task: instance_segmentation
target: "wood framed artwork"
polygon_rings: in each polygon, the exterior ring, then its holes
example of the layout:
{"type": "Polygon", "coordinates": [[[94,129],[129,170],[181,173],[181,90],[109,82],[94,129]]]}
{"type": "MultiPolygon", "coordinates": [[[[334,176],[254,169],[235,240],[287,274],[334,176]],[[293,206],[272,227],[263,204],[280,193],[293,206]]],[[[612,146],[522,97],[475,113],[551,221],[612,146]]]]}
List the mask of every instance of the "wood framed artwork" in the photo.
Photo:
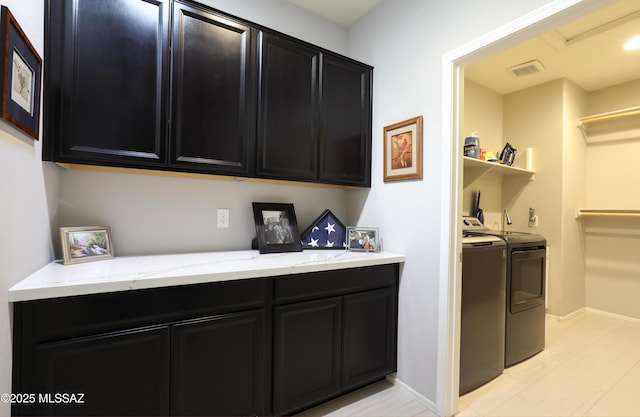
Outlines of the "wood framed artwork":
{"type": "Polygon", "coordinates": [[[61,227],[60,230],[64,260],[62,261],[65,265],[77,263],[109,259],[114,257],[109,226],[95,226],[93,227],[61,227]]]}
{"type": "Polygon", "coordinates": [[[423,117],[419,116],[395,124],[384,127],[384,182],[420,179],[423,177],[422,168],[423,117]]]}
{"type": "Polygon", "coordinates": [[[294,208],[292,203],[261,203],[253,202],[253,208],[257,237],[258,248],[260,253],[297,252],[303,251],[294,208]]]}
{"type": "Polygon", "coordinates": [[[0,78],[0,89],[2,93],[1,114],[3,119],[35,139],[39,139],[39,121],[42,60],[12,14],[7,7],[2,6],[0,13],[0,44],[3,48],[0,59],[2,74],[0,78]]]}

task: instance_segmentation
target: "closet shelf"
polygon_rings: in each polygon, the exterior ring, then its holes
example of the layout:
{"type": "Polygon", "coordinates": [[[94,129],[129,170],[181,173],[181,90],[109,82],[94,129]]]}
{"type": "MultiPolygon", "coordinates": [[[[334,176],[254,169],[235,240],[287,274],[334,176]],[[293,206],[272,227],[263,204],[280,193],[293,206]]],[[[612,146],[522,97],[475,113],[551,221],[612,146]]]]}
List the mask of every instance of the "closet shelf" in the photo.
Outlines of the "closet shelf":
{"type": "Polygon", "coordinates": [[[580,128],[584,138],[587,143],[593,143],[609,141],[635,139],[640,139],[640,106],[579,118],[577,121],[577,127],[580,128]]]}
{"type": "Polygon", "coordinates": [[[494,162],[490,162],[469,157],[463,155],[464,173],[463,185],[465,188],[479,178],[490,172],[498,174],[502,177],[529,177],[529,180],[533,180],[535,176],[535,171],[510,166],[494,162]]]}
{"type": "Polygon", "coordinates": [[[578,209],[575,216],[577,219],[589,217],[640,217],[640,209],[578,209]]]}
{"type": "Polygon", "coordinates": [[[463,157],[464,165],[464,169],[476,169],[482,171],[494,171],[504,176],[521,175],[534,175],[536,171],[527,170],[522,168],[510,166],[494,162],[490,162],[481,160],[465,156],[463,157]]]}

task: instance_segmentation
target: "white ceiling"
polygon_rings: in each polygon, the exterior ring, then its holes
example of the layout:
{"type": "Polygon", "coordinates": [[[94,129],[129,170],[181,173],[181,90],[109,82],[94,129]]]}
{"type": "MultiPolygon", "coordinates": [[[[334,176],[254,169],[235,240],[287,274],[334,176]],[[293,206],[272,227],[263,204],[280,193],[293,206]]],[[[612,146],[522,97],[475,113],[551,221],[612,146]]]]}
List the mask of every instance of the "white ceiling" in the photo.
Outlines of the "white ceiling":
{"type": "Polygon", "coordinates": [[[611,6],[561,26],[541,36],[522,43],[465,67],[465,76],[478,83],[499,93],[504,94],[561,78],[567,78],[587,91],[591,91],[634,80],[640,79],[640,50],[632,51],[623,51],[623,45],[634,36],[640,36],[640,0],[621,0],[611,6]],[[540,72],[520,77],[513,76],[507,68],[534,60],[539,61],[545,69],[540,72]]]}
{"type": "Polygon", "coordinates": [[[354,23],[380,2],[382,0],[287,0],[291,3],[308,10],[327,19],[343,26],[347,27],[354,23]]]}
{"type": "MultiPolygon", "coordinates": [[[[489,57],[465,66],[465,76],[474,81],[501,94],[505,94],[560,78],[567,78],[588,91],[596,90],[640,78],[640,50],[632,51],[624,51],[621,46],[633,36],[640,36],[640,0],[621,0],[616,3],[585,17],[579,18],[541,36],[522,43],[489,57]],[[541,72],[521,77],[515,77],[507,69],[512,66],[528,62],[538,60],[545,69],[541,72]]],[[[287,0],[290,2],[344,26],[349,26],[378,4],[381,0],[287,0]]]]}

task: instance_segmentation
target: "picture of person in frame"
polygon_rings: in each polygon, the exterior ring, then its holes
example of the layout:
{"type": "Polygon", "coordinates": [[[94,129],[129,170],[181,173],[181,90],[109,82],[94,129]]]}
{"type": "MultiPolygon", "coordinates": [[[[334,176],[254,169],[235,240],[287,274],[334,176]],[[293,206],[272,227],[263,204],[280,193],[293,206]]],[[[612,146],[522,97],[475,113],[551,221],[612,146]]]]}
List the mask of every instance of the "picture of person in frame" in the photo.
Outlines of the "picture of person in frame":
{"type": "Polygon", "coordinates": [[[289,244],[293,243],[293,238],[286,211],[269,211],[263,210],[262,215],[263,215],[265,239],[268,245],[277,244],[289,244]]]}

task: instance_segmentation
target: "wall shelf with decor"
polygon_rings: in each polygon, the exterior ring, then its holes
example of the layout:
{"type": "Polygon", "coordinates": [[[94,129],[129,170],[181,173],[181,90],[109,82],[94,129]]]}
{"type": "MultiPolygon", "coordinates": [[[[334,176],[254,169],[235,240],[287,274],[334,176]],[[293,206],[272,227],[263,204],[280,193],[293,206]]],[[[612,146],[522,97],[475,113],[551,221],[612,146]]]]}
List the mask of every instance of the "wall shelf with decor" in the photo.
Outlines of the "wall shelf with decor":
{"type": "Polygon", "coordinates": [[[497,174],[503,177],[507,177],[520,176],[524,177],[529,176],[531,180],[534,179],[535,171],[492,162],[481,160],[474,158],[463,156],[464,172],[464,186],[466,186],[489,172],[497,174]]]}
{"type": "Polygon", "coordinates": [[[633,107],[584,117],[577,120],[577,127],[580,128],[584,138],[587,144],[611,141],[636,139],[640,139],[640,106],[633,107]]]}

